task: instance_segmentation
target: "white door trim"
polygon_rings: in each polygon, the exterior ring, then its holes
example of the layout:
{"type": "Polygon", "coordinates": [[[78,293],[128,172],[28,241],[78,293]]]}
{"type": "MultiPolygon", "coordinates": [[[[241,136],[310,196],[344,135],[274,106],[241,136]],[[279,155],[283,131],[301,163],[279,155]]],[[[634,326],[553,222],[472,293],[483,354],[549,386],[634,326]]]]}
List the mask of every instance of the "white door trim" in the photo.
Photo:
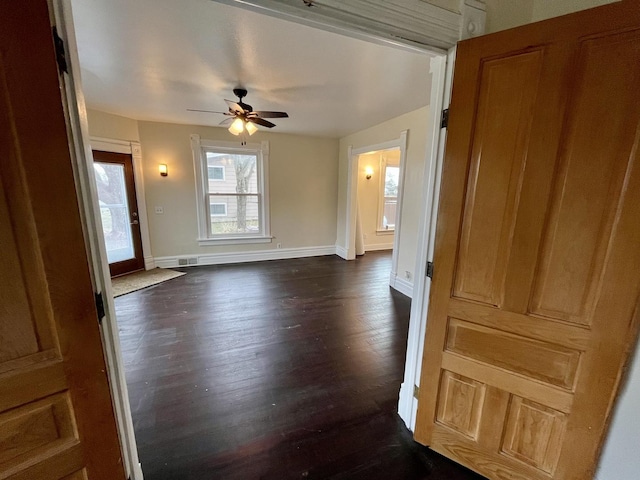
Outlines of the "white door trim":
{"type": "Polygon", "coordinates": [[[430,123],[428,144],[430,148],[427,155],[423,180],[424,187],[422,201],[423,208],[419,222],[414,284],[410,318],[404,378],[400,391],[398,413],[410,430],[414,431],[418,403],[414,395],[414,386],[419,387],[429,298],[430,284],[426,276],[426,263],[433,260],[439,194],[446,135],[446,129],[440,129],[441,111],[449,106],[455,55],[455,47],[449,51],[447,56],[434,57],[431,61],[432,87],[430,103],[430,123]]]}
{"type": "Polygon", "coordinates": [[[355,148],[350,145],[347,149],[348,162],[347,191],[345,237],[345,244],[347,252],[346,260],[355,260],[355,228],[357,207],[358,171],[358,157],[364,153],[396,149],[400,149],[400,164],[398,192],[398,203],[396,211],[394,239],[392,257],[392,277],[395,278],[397,268],[399,239],[401,232],[401,215],[404,192],[404,178],[405,174],[407,139],[408,131],[404,130],[400,134],[399,138],[381,143],[355,148]]]}
{"type": "Polygon", "coordinates": [[[143,480],[143,474],[139,460],[120,345],[104,238],[102,232],[89,133],[86,110],[80,75],[80,68],[71,7],[71,0],[48,0],[52,10],[57,30],[65,45],[69,73],[62,76],[62,93],[69,138],[69,148],[71,154],[85,242],[94,291],[102,295],[106,314],[101,323],[101,334],[114,410],[126,476],[133,480],[143,480]]]}
{"type": "Polygon", "coordinates": [[[136,141],[125,141],[101,137],[90,136],[91,150],[97,150],[115,153],[131,154],[132,158],[134,173],[134,180],[137,202],[137,207],[139,224],[141,235],[142,248],[144,260],[145,270],[149,270],[156,267],[151,249],[149,228],[144,185],[144,177],[141,147],[140,143],[136,141]]]}

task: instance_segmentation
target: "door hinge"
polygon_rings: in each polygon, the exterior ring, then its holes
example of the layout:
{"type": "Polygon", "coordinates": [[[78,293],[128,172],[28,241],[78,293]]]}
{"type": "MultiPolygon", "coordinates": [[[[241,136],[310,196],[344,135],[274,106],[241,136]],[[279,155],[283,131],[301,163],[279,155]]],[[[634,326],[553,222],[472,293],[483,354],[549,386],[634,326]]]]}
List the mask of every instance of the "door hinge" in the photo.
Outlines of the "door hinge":
{"type": "Polygon", "coordinates": [[[100,325],[105,314],[105,311],[103,297],[102,293],[101,292],[99,293],[95,293],[95,301],[97,313],[98,321],[100,325]]]}
{"type": "Polygon", "coordinates": [[[433,262],[429,261],[427,261],[426,270],[426,275],[427,277],[432,279],[433,277],[434,270],[434,266],[433,262]]]}
{"type": "Polygon", "coordinates": [[[441,118],[440,128],[448,128],[449,114],[449,109],[445,109],[442,111],[441,118]]]}
{"type": "Polygon", "coordinates": [[[64,41],[62,39],[58,34],[56,26],[52,27],[57,62],[60,73],[68,73],[68,69],[66,57],[64,41]]]}
{"type": "Polygon", "coordinates": [[[417,399],[419,398],[419,387],[416,385],[414,385],[413,393],[413,397],[417,399]]]}

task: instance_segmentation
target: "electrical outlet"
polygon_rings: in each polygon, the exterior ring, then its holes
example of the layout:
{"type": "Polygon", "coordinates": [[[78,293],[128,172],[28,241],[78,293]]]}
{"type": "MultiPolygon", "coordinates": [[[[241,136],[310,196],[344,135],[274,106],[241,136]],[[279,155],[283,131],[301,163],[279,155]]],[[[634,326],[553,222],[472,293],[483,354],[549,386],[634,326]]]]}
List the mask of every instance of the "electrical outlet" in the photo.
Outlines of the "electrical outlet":
{"type": "Polygon", "coordinates": [[[155,206],[155,214],[163,214],[164,212],[163,207],[161,206],[155,206]]]}
{"type": "Polygon", "coordinates": [[[282,244],[281,243],[277,243],[277,249],[281,249],[282,248],[282,244]]]}

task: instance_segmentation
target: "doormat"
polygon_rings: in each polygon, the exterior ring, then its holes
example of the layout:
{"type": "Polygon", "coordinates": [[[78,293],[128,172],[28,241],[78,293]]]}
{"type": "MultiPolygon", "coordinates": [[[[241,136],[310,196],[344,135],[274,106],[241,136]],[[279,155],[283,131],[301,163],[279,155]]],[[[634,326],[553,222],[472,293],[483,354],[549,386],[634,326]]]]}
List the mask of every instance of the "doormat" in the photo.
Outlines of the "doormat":
{"type": "Polygon", "coordinates": [[[186,273],[168,269],[156,268],[151,270],[133,273],[114,278],[112,280],[112,290],[114,298],[151,286],[185,275],[186,273]]]}

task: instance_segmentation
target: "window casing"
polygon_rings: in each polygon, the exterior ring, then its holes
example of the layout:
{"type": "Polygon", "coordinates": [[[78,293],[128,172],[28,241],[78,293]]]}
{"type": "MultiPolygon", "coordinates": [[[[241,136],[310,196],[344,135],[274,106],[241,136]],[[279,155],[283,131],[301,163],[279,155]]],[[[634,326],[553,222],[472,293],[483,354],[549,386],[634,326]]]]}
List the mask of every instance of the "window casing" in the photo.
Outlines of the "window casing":
{"type": "Polygon", "coordinates": [[[240,145],[234,142],[213,141],[201,139],[198,135],[192,135],[191,139],[196,177],[196,185],[198,220],[198,241],[201,246],[207,245],[243,243],[265,243],[271,241],[269,219],[268,168],[268,143],[240,145]]]}

